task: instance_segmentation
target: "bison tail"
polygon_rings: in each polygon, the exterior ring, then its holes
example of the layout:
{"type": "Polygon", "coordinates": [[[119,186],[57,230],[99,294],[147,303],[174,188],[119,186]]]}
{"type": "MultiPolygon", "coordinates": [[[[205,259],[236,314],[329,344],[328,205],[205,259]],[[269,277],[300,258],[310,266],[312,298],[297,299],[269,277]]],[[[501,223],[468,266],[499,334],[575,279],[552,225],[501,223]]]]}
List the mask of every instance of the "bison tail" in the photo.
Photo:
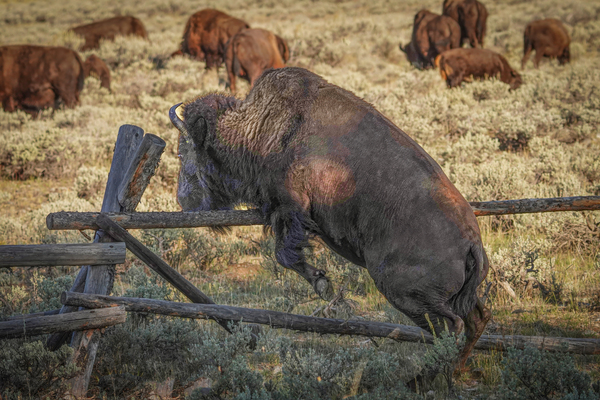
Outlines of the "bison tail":
{"type": "Polygon", "coordinates": [[[531,35],[531,27],[529,26],[527,26],[525,30],[523,39],[524,41],[524,45],[523,49],[524,55],[528,53],[528,51],[531,51],[531,47],[532,47],[530,39],[531,35]]]}
{"type": "Polygon", "coordinates": [[[462,287],[450,300],[453,311],[463,319],[471,312],[476,305],[477,301],[477,288],[480,282],[480,276],[483,271],[487,271],[487,265],[488,261],[481,243],[472,245],[467,257],[466,264],[466,278],[462,287]]]}
{"type": "Polygon", "coordinates": [[[235,43],[232,43],[232,71],[235,76],[240,76],[241,66],[239,59],[237,55],[237,49],[234,49],[235,43]]]}

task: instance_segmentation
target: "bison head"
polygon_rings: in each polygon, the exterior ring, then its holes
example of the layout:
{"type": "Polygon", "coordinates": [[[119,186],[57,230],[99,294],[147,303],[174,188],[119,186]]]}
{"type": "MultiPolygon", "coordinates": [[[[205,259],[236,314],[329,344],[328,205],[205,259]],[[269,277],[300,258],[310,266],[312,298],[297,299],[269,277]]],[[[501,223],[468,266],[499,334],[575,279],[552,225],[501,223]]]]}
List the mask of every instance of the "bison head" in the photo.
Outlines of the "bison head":
{"type": "Polygon", "coordinates": [[[517,72],[511,69],[509,82],[510,90],[514,90],[519,88],[523,83],[521,75],[517,72]]]}
{"type": "Polygon", "coordinates": [[[183,211],[202,211],[224,209],[229,208],[239,202],[240,196],[238,192],[241,184],[228,176],[227,172],[222,169],[213,144],[216,136],[217,114],[230,106],[230,99],[236,99],[217,95],[208,95],[182,107],[180,103],[172,107],[169,112],[170,119],[180,132],[179,143],[179,156],[181,164],[178,185],[177,199],[183,211]]]}
{"type": "Polygon", "coordinates": [[[422,59],[413,42],[411,41],[409,44],[403,47],[401,43],[399,45],[400,50],[405,53],[407,59],[412,65],[418,69],[424,69],[424,64],[422,59]]]}

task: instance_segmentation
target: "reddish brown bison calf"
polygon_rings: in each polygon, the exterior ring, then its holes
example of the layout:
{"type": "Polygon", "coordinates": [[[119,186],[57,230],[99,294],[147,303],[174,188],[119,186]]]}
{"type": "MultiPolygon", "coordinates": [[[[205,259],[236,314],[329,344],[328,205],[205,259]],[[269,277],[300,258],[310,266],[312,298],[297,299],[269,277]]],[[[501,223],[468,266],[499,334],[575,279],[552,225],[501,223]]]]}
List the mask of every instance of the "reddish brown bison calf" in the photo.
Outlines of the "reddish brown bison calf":
{"type": "Polygon", "coordinates": [[[436,57],[444,51],[454,48],[460,47],[461,33],[460,27],[456,21],[449,17],[435,14],[427,10],[423,9],[415,15],[411,41],[408,45],[404,47],[400,44],[400,50],[406,53],[406,57],[416,68],[423,69],[431,68],[436,57]]]}
{"type": "Polygon", "coordinates": [[[101,82],[101,86],[110,90],[110,86],[111,78],[110,72],[105,62],[94,54],[88,57],[83,64],[85,77],[94,76],[98,78],[101,82]]]}
{"type": "Polygon", "coordinates": [[[442,79],[444,79],[449,87],[454,87],[459,86],[461,82],[465,81],[470,77],[478,79],[486,79],[490,77],[497,77],[503,82],[509,84],[511,89],[517,89],[522,83],[521,76],[511,67],[503,56],[490,50],[485,49],[463,48],[459,48],[446,51],[437,57],[434,64],[439,68],[442,79]]]}
{"type": "Polygon", "coordinates": [[[200,61],[205,61],[207,70],[213,67],[219,67],[223,62],[226,44],[230,38],[243,29],[251,27],[245,21],[233,17],[220,11],[212,9],[204,9],[192,15],[186,23],[180,49],[172,55],[184,54],[188,54],[200,61]]]}
{"type": "Polygon", "coordinates": [[[5,111],[12,112],[19,108],[31,114],[36,114],[42,109],[50,107],[57,108],[60,99],[69,107],[73,107],[79,103],[79,94],[83,87],[85,74],[83,64],[78,54],[72,50],[62,47],[48,47],[24,45],[0,46],[0,100],[5,111]]]}
{"type": "Polygon", "coordinates": [[[461,29],[461,45],[464,40],[468,40],[472,48],[483,47],[488,13],[484,5],[476,0],[445,0],[443,4],[443,15],[448,16],[457,21],[461,29]]]}
{"type": "Polygon", "coordinates": [[[269,31],[262,29],[245,29],[238,33],[228,42],[225,53],[225,59],[231,92],[235,93],[236,89],[235,82],[237,76],[247,79],[252,87],[257,79],[266,69],[273,68],[282,68],[288,60],[290,55],[288,46],[285,40],[269,31]]]}
{"type": "Polygon", "coordinates": [[[84,37],[85,43],[79,48],[82,51],[98,48],[100,39],[113,40],[117,35],[126,36],[138,36],[147,39],[148,37],[147,32],[142,22],[137,18],[130,16],[119,16],[72,28],[71,30],[77,34],[84,37]]]}
{"type": "Polygon", "coordinates": [[[542,57],[557,58],[560,65],[570,62],[570,52],[569,48],[571,39],[567,31],[562,22],[556,19],[548,18],[550,19],[539,20],[530,22],[525,29],[524,34],[524,54],[521,67],[523,70],[533,49],[536,53],[533,63],[537,69],[542,57]]]}

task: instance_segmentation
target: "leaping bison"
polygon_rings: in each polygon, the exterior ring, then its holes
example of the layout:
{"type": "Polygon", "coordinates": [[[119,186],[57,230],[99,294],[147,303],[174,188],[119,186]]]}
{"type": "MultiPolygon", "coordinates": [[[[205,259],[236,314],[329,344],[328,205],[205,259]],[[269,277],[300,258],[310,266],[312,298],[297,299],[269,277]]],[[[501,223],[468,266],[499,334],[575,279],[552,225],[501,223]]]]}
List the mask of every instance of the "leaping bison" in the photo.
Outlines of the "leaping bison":
{"type": "Polygon", "coordinates": [[[537,69],[542,57],[557,58],[560,65],[570,62],[570,37],[566,29],[560,20],[550,18],[548,19],[533,21],[528,24],[524,32],[524,53],[521,68],[524,69],[532,51],[535,49],[536,53],[533,63],[537,69]]]}
{"type": "Polygon", "coordinates": [[[461,28],[461,46],[463,41],[467,40],[472,48],[483,47],[488,14],[487,10],[483,4],[476,0],[445,0],[443,4],[443,15],[448,16],[457,21],[461,28]]]}
{"type": "Polygon", "coordinates": [[[50,107],[57,108],[61,99],[67,107],[73,107],[79,103],[79,94],[83,87],[85,75],[83,64],[78,54],[72,50],[62,47],[49,47],[25,45],[0,46],[0,100],[5,111],[12,112],[19,109],[35,115],[41,110],[50,107]]]}
{"type": "Polygon", "coordinates": [[[460,27],[456,21],[449,17],[435,14],[427,10],[423,9],[416,14],[414,20],[412,37],[410,43],[404,47],[400,44],[400,50],[406,53],[406,57],[416,68],[423,69],[432,68],[436,57],[444,51],[454,48],[460,47],[461,41],[461,32],[460,27]]]}
{"type": "Polygon", "coordinates": [[[117,36],[138,36],[147,39],[148,35],[143,23],[137,18],[130,16],[119,16],[110,18],[83,25],[78,26],[71,29],[74,33],[81,36],[85,39],[85,43],[80,48],[81,51],[93,49],[97,49],[101,39],[112,40],[117,36]]]}
{"type": "Polygon", "coordinates": [[[517,89],[523,83],[520,74],[512,68],[503,56],[490,50],[478,48],[459,48],[446,51],[436,58],[435,64],[439,69],[442,79],[446,81],[448,87],[452,88],[458,86],[464,81],[468,81],[472,78],[479,79],[487,79],[491,77],[496,77],[509,85],[511,90],[517,89]]]}
{"type": "Polygon", "coordinates": [[[228,43],[225,52],[225,60],[231,92],[236,93],[236,88],[235,81],[237,76],[243,77],[249,81],[252,87],[262,72],[270,68],[282,68],[289,59],[290,55],[289,48],[285,40],[269,31],[262,29],[245,29],[234,35],[228,43]]]}
{"type": "Polygon", "coordinates": [[[465,360],[489,320],[490,312],[478,299],[476,290],[488,272],[488,262],[475,216],[469,204],[452,184],[439,166],[417,143],[369,104],[345,90],[304,69],[287,67],[265,71],[243,101],[222,94],[209,94],[181,107],[173,106],[170,111],[171,122],[180,130],[179,150],[181,161],[178,190],[178,201],[184,211],[216,210],[242,203],[251,204],[260,209],[276,240],[276,258],[280,264],[295,271],[307,280],[319,295],[327,299],[331,293],[330,284],[324,272],[308,264],[303,254],[308,235],[317,235],[332,249],[355,264],[367,268],[378,289],[390,303],[424,329],[441,331],[446,323],[452,333],[466,332],[467,342],[460,359],[465,360]]]}
{"type": "Polygon", "coordinates": [[[172,55],[187,54],[198,60],[206,62],[206,69],[217,68],[223,63],[225,50],[226,45],[230,38],[240,31],[251,27],[246,22],[214,9],[204,9],[192,15],[188,20],[185,27],[180,49],[172,55]]]}

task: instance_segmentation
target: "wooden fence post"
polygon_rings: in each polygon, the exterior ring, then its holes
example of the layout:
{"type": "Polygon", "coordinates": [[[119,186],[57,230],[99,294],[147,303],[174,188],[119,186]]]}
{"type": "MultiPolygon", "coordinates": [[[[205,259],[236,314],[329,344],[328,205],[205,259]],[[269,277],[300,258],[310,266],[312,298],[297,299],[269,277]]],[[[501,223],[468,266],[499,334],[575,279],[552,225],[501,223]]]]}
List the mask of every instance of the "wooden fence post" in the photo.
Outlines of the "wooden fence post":
{"type": "MultiPolygon", "coordinates": [[[[155,135],[147,134],[141,138],[143,129],[130,125],[126,125],[121,127],[115,148],[115,152],[103,201],[102,212],[119,211],[134,211],[157,166],[166,143],[155,135]],[[127,197],[120,202],[118,196],[123,191],[134,194],[135,198],[132,202],[127,197]],[[123,136],[124,140],[119,141],[123,136]]],[[[73,359],[75,363],[81,370],[80,374],[71,380],[71,396],[78,398],[85,397],[92,371],[99,342],[98,335],[94,335],[95,331],[78,332],[74,335],[71,344],[74,349],[73,359]]],[[[88,266],[84,293],[107,294],[111,292],[114,279],[115,267],[114,265],[88,266]]],[[[98,231],[96,235],[99,242],[113,241],[110,236],[98,231]]]]}

